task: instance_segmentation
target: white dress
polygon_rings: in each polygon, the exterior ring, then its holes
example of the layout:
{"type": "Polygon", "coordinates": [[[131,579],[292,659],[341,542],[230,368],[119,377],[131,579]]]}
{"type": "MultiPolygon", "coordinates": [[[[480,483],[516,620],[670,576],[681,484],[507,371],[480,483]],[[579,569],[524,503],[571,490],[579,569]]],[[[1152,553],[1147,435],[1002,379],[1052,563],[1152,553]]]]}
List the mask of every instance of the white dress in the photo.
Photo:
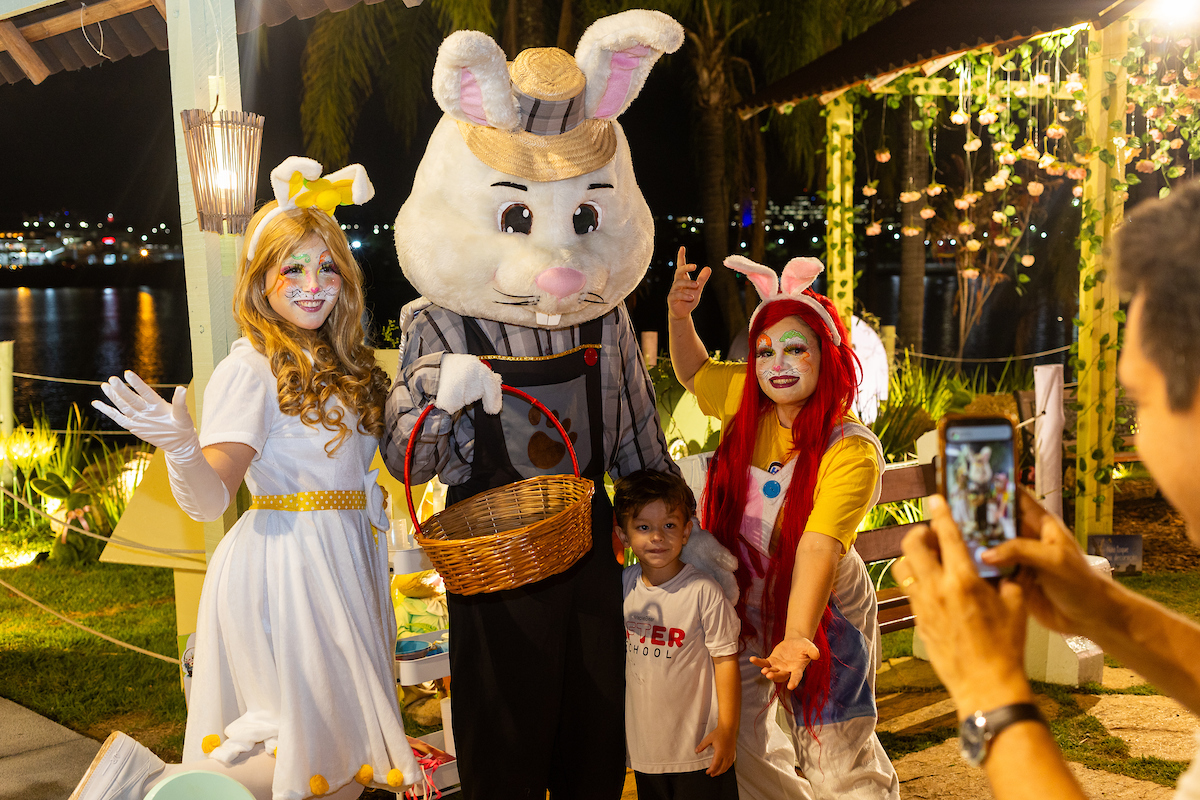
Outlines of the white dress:
{"type": "MultiPolygon", "coordinates": [[[[273,800],[299,800],[315,794],[310,781],[320,775],[332,792],[349,783],[364,765],[371,765],[376,783],[385,783],[389,770],[400,769],[407,785],[420,776],[399,713],[392,664],[396,626],[388,583],[386,537],[372,535],[371,520],[382,520],[382,495],[368,469],[378,442],[356,430],[330,458],[323,448],[335,434],[321,426],[309,426],[279,410],[276,381],[267,359],[241,338],[215,370],[205,393],[201,446],[231,442],[247,444],[257,451],[244,479],[254,497],[325,490],[367,491],[367,510],[325,510],[298,512],[256,509],[244,514],[218,545],[209,564],[200,601],[195,664],[183,754],[184,764],[206,758],[201,745],[206,736],[219,735],[221,744],[210,756],[227,764],[259,743],[276,755],[273,800]]],[[[353,428],[357,417],[347,412],[345,422],[353,428]]]]}

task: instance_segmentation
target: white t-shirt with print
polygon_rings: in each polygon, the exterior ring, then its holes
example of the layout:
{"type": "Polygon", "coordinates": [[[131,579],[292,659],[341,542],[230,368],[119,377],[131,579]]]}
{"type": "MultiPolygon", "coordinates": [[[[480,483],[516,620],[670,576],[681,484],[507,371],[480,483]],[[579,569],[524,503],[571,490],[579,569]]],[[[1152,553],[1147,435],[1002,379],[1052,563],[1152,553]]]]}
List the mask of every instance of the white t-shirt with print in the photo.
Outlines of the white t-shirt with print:
{"type": "Polygon", "coordinates": [[[710,747],[698,755],[694,749],[716,726],[719,718],[712,659],[737,653],[740,624],[734,609],[713,579],[688,564],[673,578],[658,586],[648,586],[642,579],[641,566],[627,567],[623,575],[626,640],[626,735],[630,766],[636,771],[649,774],[706,770],[714,755],[710,747]]]}

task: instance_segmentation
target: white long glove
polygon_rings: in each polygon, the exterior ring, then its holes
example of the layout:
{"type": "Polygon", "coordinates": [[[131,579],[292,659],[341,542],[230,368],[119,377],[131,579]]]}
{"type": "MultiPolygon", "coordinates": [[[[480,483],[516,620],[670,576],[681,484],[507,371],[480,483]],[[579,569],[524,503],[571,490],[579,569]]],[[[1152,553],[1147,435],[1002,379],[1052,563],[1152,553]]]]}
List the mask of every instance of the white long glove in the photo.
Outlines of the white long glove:
{"type": "Polygon", "coordinates": [[[499,414],[502,407],[502,380],[500,375],[494,372],[476,356],[465,354],[447,353],[442,356],[437,394],[435,400],[436,407],[451,414],[478,400],[482,400],[485,413],[492,415],[499,414]]]}
{"type": "Polygon", "coordinates": [[[739,590],[735,574],[739,563],[737,557],[719,543],[711,533],[699,527],[699,522],[693,519],[693,530],[686,545],[682,549],[680,560],[693,566],[716,580],[731,603],[737,604],[739,590]]]}
{"type": "Polygon", "coordinates": [[[164,451],[172,493],[183,510],[194,520],[204,522],[218,519],[230,502],[229,492],[221,478],[204,457],[194,425],[186,406],[186,388],[176,387],[172,403],[168,403],[132,371],[125,371],[128,386],[115,376],[100,387],[114,406],[109,406],[100,401],[93,401],[93,407],[140,438],[164,451]]]}

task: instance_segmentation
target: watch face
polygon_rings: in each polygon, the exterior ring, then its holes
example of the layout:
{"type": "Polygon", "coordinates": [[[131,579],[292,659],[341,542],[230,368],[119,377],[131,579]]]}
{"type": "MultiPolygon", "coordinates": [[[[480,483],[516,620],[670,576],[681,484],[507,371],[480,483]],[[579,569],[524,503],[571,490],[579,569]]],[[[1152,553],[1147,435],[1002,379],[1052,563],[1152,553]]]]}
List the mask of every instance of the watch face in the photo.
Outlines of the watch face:
{"type": "Polygon", "coordinates": [[[960,752],[965,761],[972,766],[976,767],[981,766],[986,757],[987,751],[986,720],[981,712],[976,712],[960,723],[960,752]]]}

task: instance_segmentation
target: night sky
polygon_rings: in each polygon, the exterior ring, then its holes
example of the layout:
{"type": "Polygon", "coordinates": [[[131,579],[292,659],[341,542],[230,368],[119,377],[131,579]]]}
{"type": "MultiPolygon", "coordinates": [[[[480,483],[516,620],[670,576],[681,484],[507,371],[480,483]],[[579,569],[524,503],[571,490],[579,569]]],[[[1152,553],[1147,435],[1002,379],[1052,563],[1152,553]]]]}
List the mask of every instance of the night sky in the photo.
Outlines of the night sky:
{"type": "MultiPolygon", "coordinates": [[[[59,72],[36,87],[26,80],[16,85],[0,85],[0,151],[5,190],[0,193],[0,230],[18,227],[22,214],[48,214],[65,210],[93,221],[112,211],[117,224],[143,230],[164,222],[175,233],[179,217],[168,52],[152,52],[76,72],[59,72]]],[[[700,205],[689,136],[694,127],[686,94],[686,61],[678,56],[660,61],[642,94],[621,119],[630,138],[638,178],[655,214],[697,213],[700,205]]],[[[303,154],[299,120],[300,58],[311,21],[292,21],[268,30],[266,66],[254,77],[255,60],[247,57],[248,37],[240,38],[243,108],[266,116],[259,182],[259,203],[269,200],[269,170],[289,155],[303,154]]],[[[381,223],[390,221],[407,195],[426,139],[442,113],[430,99],[422,112],[421,126],[412,148],[406,150],[385,121],[381,102],[368,101],[351,150],[351,160],[364,164],[377,190],[376,198],[362,210],[342,209],[339,220],[381,223]]]]}

